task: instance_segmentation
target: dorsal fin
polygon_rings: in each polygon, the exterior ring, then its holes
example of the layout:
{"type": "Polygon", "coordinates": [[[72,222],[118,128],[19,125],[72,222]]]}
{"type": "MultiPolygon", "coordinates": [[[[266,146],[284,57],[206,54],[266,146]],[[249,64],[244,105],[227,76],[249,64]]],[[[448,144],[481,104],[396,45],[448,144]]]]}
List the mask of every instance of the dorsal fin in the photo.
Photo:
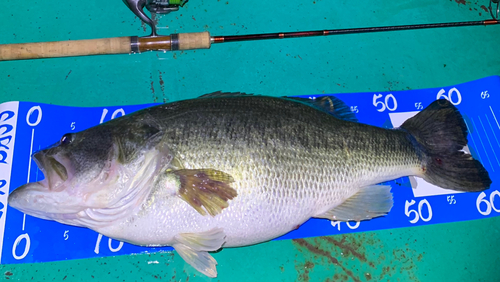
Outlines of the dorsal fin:
{"type": "Polygon", "coordinates": [[[223,97],[236,97],[247,96],[251,96],[254,94],[250,94],[239,92],[228,92],[216,91],[218,92],[208,93],[210,94],[205,94],[199,97],[200,98],[206,98],[223,97]]]}
{"type": "MultiPolygon", "coordinates": [[[[275,97],[278,98],[283,98],[298,101],[308,105],[312,106],[317,109],[324,111],[340,119],[350,121],[356,122],[358,121],[354,113],[350,109],[343,101],[339,99],[334,96],[324,96],[314,99],[303,98],[295,97],[275,97]]],[[[211,93],[202,95],[198,98],[233,97],[254,96],[254,94],[250,94],[239,92],[226,92],[218,91],[211,93]]]]}
{"type": "Polygon", "coordinates": [[[303,98],[295,97],[286,97],[289,99],[296,100],[314,107],[318,109],[326,112],[340,119],[350,121],[356,122],[358,121],[354,113],[350,109],[343,101],[339,99],[334,96],[324,96],[314,99],[303,98]]]}

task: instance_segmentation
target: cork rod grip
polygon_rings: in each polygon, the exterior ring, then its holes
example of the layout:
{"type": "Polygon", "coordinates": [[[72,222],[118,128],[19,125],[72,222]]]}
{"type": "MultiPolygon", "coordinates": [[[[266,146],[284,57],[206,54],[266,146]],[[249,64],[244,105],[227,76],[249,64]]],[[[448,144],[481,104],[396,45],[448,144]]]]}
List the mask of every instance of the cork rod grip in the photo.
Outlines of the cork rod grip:
{"type": "Polygon", "coordinates": [[[200,32],[196,33],[181,33],[177,36],[179,36],[179,50],[205,49],[209,49],[211,45],[211,40],[209,32],[200,32]]]}
{"type": "Polygon", "coordinates": [[[108,54],[116,54],[131,53],[131,37],[114,37],[116,38],[111,38],[84,40],[77,40],[33,43],[11,44],[0,44],[0,61],[29,59],[46,58],[77,56],[108,54]]]}

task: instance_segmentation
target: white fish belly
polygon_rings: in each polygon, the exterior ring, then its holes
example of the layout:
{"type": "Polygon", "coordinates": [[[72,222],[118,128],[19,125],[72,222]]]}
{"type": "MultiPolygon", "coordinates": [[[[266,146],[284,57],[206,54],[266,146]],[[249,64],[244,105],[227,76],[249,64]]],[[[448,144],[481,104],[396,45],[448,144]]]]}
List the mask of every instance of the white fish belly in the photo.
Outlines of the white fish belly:
{"type": "Polygon", "coordinates": [[[201,215],[185,202],[179,198],[172,198],[167,201],[159,201],[136,214],[130,218],[98,230],[105,235],[135,244],[142,245],[171,245],[175,243],[174,236],[183,233],[197,233],[207,231],[216,228],[222,228],[226,236],[225,247],[233,247],[250,245],[270,240],[280,236],[296,228],[315,214],[317,209],[316,203],[317,199],[307,196],[301,199],[285,198],[270,198],[261,193],[260,196],[242,196],[230,202],[230,206],[215,217],[201,215]]]}

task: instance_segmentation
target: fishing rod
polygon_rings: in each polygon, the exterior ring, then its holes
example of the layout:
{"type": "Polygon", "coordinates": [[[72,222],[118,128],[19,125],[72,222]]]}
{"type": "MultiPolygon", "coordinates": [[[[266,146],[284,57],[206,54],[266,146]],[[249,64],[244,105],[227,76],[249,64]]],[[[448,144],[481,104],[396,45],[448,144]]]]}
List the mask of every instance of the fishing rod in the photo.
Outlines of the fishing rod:
{"type": "Polygon", "coordinates": [[[201,49],[209,49],[212,44],[258,40],[293,38],[351,34],[410,30],[466,26],[495,25],[500,23],[498,19],[500,0],[490,0],[489,8],[492,19],[486,20],[408,25],[355,28],[307,31],[253,34],[243,35],[211,36],[209,32],[185,33],[174,34],[163,36],[157,34],[155,24],[142,10],[146,7],[152,14],[159,13],[168,13],[177,10],[187,2],[182,0],[123,0],[132,11],[143,21],[151,27],[152,31],[150,36],[141,37],[135,36],[97,39],[11,44],[0,44],[0,61],[79,56],[114,54],[121,54],[140,53],[148,51],[171,51],[201,49]],[[496,4],[496,11],[494,12],[493,4],[496,4]]]}

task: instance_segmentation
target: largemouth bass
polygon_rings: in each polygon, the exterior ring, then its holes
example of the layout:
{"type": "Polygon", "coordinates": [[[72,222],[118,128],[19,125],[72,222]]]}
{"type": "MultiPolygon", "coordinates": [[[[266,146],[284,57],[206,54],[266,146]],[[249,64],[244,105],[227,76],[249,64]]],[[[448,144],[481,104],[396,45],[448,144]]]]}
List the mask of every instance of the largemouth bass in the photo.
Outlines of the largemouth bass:
{"type": "Polygon", "coordinates": [[[333,96],[322,97],[315,100],[258,96],[230,93],[216,93],[198,98],[151,107],[77,133],[66,134],[53,146],[35,153],[33,157],[45,176],[44,180],[23,185],[11,193],[8,201],[11,206],[29,215],[66,224],[90,228],[108,237],[142,246],[172,246],[185,261],[207,276],[217,277],[216,260],[208,253],[224,247],[246,246],[271,240],[293,230],[312,217],[343,221],[366,220],[387,214],[393,205],[390,187],[375,184],[405,176],[413,175],[444,188],[462,191],[482,191],[492,184],[488,173],[480,163],[462,150],[467,143],[467,128],[458,110],[446,100],[438,100],[396,129],[385,129],[358,123],[347,106],[333,96]]]}

